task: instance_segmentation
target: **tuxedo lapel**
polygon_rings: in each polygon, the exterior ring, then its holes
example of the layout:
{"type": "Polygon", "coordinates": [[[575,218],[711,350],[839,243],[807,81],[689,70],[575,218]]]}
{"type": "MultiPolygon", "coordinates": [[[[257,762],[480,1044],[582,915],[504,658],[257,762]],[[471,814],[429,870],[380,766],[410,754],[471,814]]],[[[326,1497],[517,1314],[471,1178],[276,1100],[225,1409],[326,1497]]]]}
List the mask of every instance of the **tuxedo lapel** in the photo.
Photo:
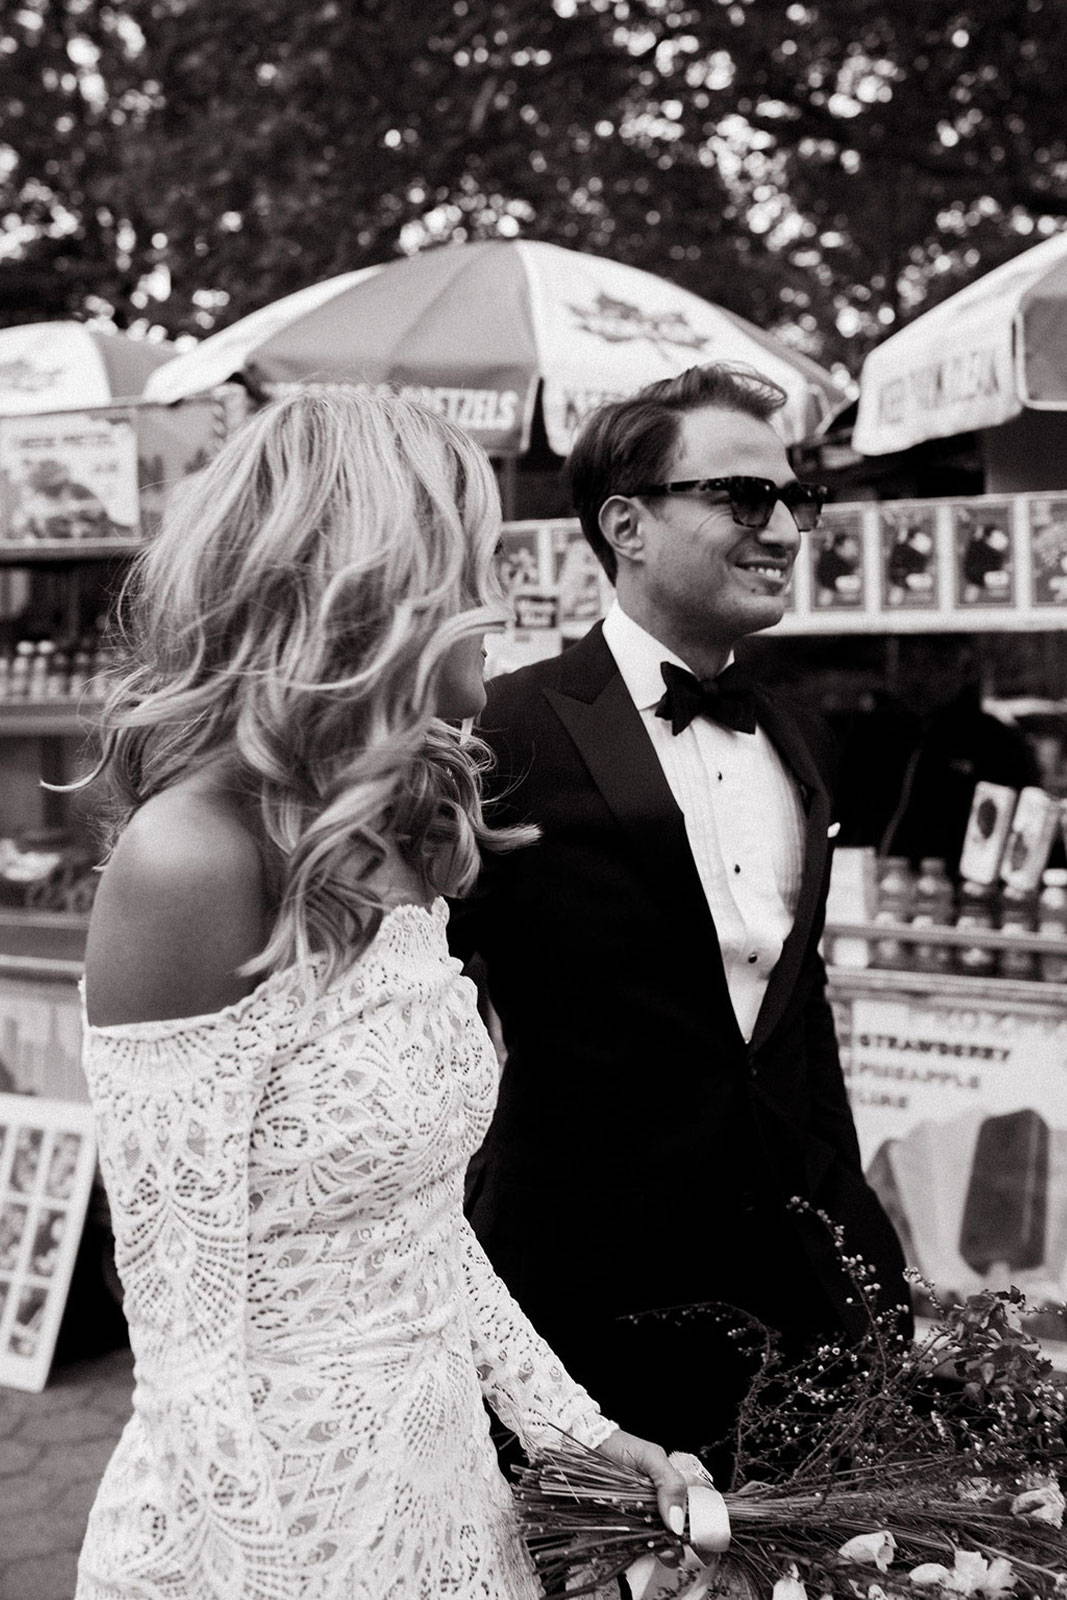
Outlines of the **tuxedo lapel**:
{"type": "Polygon", "coordinates": [[[759,721],[796,782],[805,814],[804,835],[804,857],[800,889],[793,925],[769,980],[749,1049],[758,1050],[776,1027],[793,993],[819,908],[827,861],[831,803],[824,780],[794,719],[762,690],[757,690],[759,721]]]}
{"type": "MultiPolygon", "coordinates": [[[[673,916],[710,952],[711,972],[726,998],[725,1015],[737,1026],[728,993],[718,936],[688,842],[683,817],[671,793],[642,721],[598,625],[560,657],[558,688],[545,687],[545,698],[568,732],[592,780],[630,842],[639,871],[673,916]]],[[[829,845],[830,797],[821,774],[793,718],[757,688],[759,721],[797,784],[805,815],[803,869],[794,922],[766,989],[749,1050],[757,1050],[773,1032],[792,997],[819,907],[829,845]]]]}
{"type": "Polygon", "coordinates": [[[691,936],[711,948],[725,987],[718,937],[686,836],[684,818],[672,795],[649,738],[598,624],[560,657],[559,689],[546,688],[546,699],[567,730],[591,778],[628,839],[640,872],[659,898],[667,902],[670,914],[691,928],[691,936]]]}

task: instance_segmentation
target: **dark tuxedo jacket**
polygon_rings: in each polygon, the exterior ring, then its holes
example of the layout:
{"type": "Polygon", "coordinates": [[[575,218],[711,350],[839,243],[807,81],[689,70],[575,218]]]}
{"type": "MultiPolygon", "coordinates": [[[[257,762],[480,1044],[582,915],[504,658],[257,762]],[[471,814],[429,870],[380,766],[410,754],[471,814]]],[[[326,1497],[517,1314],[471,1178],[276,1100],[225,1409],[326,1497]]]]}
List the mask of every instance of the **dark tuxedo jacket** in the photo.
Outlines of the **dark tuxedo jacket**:
{"type": "Polygon", "coordinates": [[[734,1018],[716,933],[676,804],[599,625],[563,654],[491,682],[479,730],[496,755],[490,819],[539,825],[540,842],[505,855],[488,855],[476,892],[452,908],[452,948],[465,959],[479,954],[508,1049],[498,1106],[487,1140],[471,1169],[468,1212],[492,1261],[528,1315],[599,1398],[605,1389],[597,1354],[631,1313],[728,1297],[790,1334],[860,1328],[861,1319],[824,1224],[787,1204],[799,1195],[844,1225],[849,1248],[871,1261],[892,1296],[903,1299],[902,1258],[892,1227],[863,1177],[818,951],[830,865],[829,750],[818,734],[760,692],[760,721],[794,777],[805,815],[805,859],[795,922],[769,983],[752,1039],[746,1044],[734,1018]]]}

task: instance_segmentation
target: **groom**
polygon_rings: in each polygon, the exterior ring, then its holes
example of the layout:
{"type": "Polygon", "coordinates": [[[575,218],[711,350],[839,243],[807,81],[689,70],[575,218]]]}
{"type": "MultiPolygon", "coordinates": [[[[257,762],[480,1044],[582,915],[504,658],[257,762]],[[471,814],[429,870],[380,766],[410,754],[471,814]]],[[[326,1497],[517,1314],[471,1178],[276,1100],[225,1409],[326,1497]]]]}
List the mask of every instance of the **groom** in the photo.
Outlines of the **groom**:
{"type": "Polygon", "coordinates": [[[607,618],[565,653],[492,682],[479,730],[497,755],[490,819],[539,825],[537,844],[486,860],[476,894],[452,912],[456,953],[481,956],[508,1050],[497,1112],[471,1174],[470,1218],[499,1274],[572,1372],[621,1425],[676,1449],[708,1447],[731,1426],[752,1365],[714,1316],[651,1311],[726,1300],[782,1334],[788,1349],[862,1333],[863,1317],[821,1220],[788,1204],[799,1195],[843,1225],[848,1249],[874,1265],[884,1300],[903,1305],[902,1254],[890,1224],[863,1176],[818,950],[830,864],[829,756],[821,731],[797,710],[777,703],[730,662],[737,641],[780,620],[802,532],[816,526],[822,493],[796,481],[771,418],[785,397],[773,383],[745,370],[710,364],[602,408],[587,422],[570,459],[571,487],[584,532],[616,589],[607,618]]]}

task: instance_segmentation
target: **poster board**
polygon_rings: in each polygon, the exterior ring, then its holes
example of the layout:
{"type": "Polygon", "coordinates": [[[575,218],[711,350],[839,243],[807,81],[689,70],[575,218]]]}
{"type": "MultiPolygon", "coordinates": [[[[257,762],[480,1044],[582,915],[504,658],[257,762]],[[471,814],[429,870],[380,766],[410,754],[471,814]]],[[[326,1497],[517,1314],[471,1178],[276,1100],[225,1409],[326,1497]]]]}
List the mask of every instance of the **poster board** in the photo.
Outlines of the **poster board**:
{"type": "Polygon", "coordinates": [[[837,1006],[844,1067],[866,1174],[897,1228],[908,1259],[944,1298],[962,1297],[981,1289],[1018,1285],[1037,1306],[1053,1306],[1067,1299],[1067,1017],[1060,1009],[1010,1006],[994,997],[858,992],[837,1006]]]}
{"type": "Polygon", "coordinates": [[[80,997],[74,980],[64,982],[3,971],[0,975],[0,1090],[62,1101],[88,1102],[88,1091],[81,1065],[83,1029],[80,997]]]}
{"type": "Polygon", "coordinates": [[[130,541],[140,536],[137,433],[132,409],[114,409],[0,417],[0,468],[5,506],[5,538],[17,543],[72,544],[130,541]]]}
{"type": "Polygon", "coordinates": [[[0,1096],[0,1384],[33,1391],[45,1388],[83,1226],[95,1167],[95,1141],[93,1115],[90,1106],[29,1096],[4,1094],[0,1096]]]}
{"type": "Polygon", "coordinates": [[[169,492],[178,481],[207,464],[227,437],[231,427],[240,425],[240,415],[234,415],[223,397],[197,397],[168,406],[144,403],[136,408],[140,521],[142,537],[149,540],[157,532],[169,492]]]}
{"type": "Polygon", "coordinates": [[[829,506],[825,509],[818,528],[808,538],[806,549],[810,571],[809,590],[811,604],[816,612],[848,613],[863,609],[867,600],[868,583],[866,570],[862,512],[854,507],[829,506]]]}
{"type": "Polygon", "coordinates": [[[145,402],[64,412],[0,416],[0,544],[48,545],[52,554],[80,544],[123,544],[155,535],[168,495],[176,483],[208,462],[233,430],[245,420],[245,413],[230,384],[217,393],[166,405],[145,402]]]}

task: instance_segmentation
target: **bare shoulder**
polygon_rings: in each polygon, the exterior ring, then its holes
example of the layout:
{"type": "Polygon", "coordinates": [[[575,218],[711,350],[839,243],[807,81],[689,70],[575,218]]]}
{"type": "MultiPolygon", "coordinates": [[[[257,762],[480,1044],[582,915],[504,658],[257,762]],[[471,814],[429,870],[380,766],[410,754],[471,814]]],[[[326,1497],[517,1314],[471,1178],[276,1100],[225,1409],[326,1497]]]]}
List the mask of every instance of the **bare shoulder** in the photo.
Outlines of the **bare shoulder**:
{"type": "Polygon", "coordinates": [[[269,908],[259,845],[235,806],[202,787],[180,784],[146,802],[123,831],[102,874],[91,919],[86,958],[86,984],[89,1019],[96,1026],[208,1014],[236,1001],[253,988],[255,980],[238,976],[237,969],[263,946],[269,929],[269,908]]]}

